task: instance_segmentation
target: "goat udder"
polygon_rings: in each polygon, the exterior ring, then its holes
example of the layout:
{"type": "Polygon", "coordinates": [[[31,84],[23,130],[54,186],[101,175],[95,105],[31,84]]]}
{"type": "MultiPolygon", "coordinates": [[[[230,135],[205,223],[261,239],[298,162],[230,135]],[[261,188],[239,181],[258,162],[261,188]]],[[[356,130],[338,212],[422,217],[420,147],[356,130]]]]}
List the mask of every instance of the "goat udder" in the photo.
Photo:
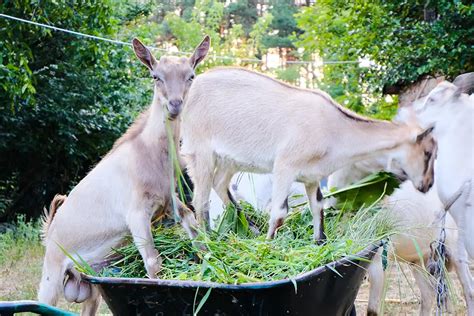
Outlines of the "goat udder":
{"type": "Polygon", "coordinates": [[[64,287],[64,293],[65,299],[69,302],[81,303],[90,298],[91,294],[91,285],[84,281],[78,279],[70,275],[64,287]]]}

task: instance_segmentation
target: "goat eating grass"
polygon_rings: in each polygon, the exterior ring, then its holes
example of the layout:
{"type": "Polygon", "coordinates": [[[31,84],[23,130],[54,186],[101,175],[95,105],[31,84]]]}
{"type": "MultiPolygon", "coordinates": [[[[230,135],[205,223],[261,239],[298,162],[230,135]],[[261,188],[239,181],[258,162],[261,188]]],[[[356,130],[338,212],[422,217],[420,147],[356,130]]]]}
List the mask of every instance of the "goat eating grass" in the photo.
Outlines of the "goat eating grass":
{"type": "Polygon", "coordinates": [[[324,240],[322,196],[319,186],[320,180],[345,165],[386,154],[393,157],[420,191],[427,192],[433,182],[433,162],[436,155],[436,144],[430,134],[431,129],[423,131],[418,127],[364,118],[340,106],[322,91],[296,88],[256,72],[235,68],[220,68],[201,75],[190,90],[183,114],[182,134],[183,138],[182,153],[188,164],[188,169],[195,187],[193,202],[199,224],[206,225],[209,221],[209,192],[213,186],[224,204],[231,201],[228,190],[230,180],[236,171],[244,171],[260,173],[273,173],[271,217],[267,238],[273,238],[278,227],[282,225],[288,210],[287,198],[293,181],[304,182],[313,216],[314,238],[319,242],[324,240]]]}
{"type": "Polygon", "coordinates": [[[41,302],[53,305],[57,303],[60,292],[64,290],[64,294],[67,300],[79,303],[84,302],[81,314],[88,315],[95,314],[100,302],[100,296],[97,289],[89,284],[81,281],[78,272],[73,269],[73,258],[92,264],[102,261],[112,248],[117,247],[129,231],[143,259],[148,277],[155,278],[161,267],[161,260],[154,246],[151,229],[151,221],[152,217],[165,211],[175,202],[178,216],[190,238],[194,238],[196,234],[195,228],[197,224],[192,212],[174,196],[172,149],[168,129],[173,131],[174,143],[178,143],[180,122],[178,118],[189,89],[195,76],[194,70],[207,54],[210,46],[210,39],[206,36],[190,58],[162,57],[157,61],[148,49],[137,39],[133,39],[133,48],[137,57],[149,70],[154,80],[154,95],[152,104],[135,122],[121,138],[117,140],[112,149],[70,193],[68,197],[56,197],[45,219],[44,232],[44,242],[46,249],[41,282],[38,297],[41,302]],[[72,258],[68,257],[66,251],[72,258]]]}

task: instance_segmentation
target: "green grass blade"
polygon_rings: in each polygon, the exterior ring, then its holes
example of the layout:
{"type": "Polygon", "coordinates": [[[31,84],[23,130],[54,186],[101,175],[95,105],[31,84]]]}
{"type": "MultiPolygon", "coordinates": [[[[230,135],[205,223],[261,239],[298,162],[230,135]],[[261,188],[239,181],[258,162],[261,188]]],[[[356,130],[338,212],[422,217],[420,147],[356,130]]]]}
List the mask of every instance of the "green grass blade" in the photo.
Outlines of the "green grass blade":
{"type": "MultiPolygon", "coordinates": [[[[210,295],[212,288],[209,288],[206,293],[203,297],[199,303],[199,304],[195,310],[193,310],[193,316],[197,316],[199,312],[208,299],[210,295]]],[[[198,293],[199,289],[200,288],[197,288],[195,296],[193,306],[195,306],[198,293]]]]}

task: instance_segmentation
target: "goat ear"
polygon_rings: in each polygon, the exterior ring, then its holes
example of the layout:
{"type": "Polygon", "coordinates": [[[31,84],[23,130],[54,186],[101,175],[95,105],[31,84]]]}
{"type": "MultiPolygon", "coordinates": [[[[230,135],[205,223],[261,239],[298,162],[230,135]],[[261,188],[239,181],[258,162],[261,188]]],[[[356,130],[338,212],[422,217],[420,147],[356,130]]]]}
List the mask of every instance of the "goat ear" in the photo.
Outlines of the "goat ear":
{"type": "Polygon", "coordinates": [[[457,86],[459,88],[459,92],[461,93],[465,93],[470,94],[474,93],[474,72],[469,72],[471,73],[467,73],[457,76],[453,82],[453,84],[457,86]]]}
{"type": "Polygon", "coordinates": [[[419,143],[427,136],[431,134],[435,127],[434,124],[426,129],[421,133],[417,135],[416,142],[419,143]]]}
{"type": "Polygon", "coordinates": [[[197,47],[192,55],[189,60],[192,67],[195,68],[206,56],[209,50],[210,46],[210,38],[207,34],[202,41],[197,47]]]}
{"type": "Polygon", "coordinates": [[[156,64],[156,60],[153,56],[150,51],[146,46],[141,43],[141,41],[136,38],[134,38],[132,42],[134,52],[140,61],[151,70],[153,70],[153,65],[156,64]]]}

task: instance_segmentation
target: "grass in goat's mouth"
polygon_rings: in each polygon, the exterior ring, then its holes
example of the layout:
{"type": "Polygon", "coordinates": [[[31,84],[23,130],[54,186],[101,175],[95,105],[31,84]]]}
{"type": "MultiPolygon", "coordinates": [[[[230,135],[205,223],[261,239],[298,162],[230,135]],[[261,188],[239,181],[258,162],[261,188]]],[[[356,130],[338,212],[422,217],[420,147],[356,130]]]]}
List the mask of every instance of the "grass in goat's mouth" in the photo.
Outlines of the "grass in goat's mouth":
{"type": "MultiPolygon", "coordinates": [[[[198,234],[197,241],[208,250],[204,251],[193,245],[180,225],[166,226],[160,225],[154,229],[154,245],[161,255],[163,263],[159,279],[209,281],[232,284],[278,280],[291,278],[344,257],[355,258],[355,254],[377,241],[388,236],[392,229],[392,225],[380,215],[375,208],[363,209],[355,214],[336,212],[328,213],[326,219],[327,242],[319,247],[313,240],[312,217],[310,211],[305,207],[299,207],[291,212],[273,240],[265,240],[265,234],[269,215],[255,211],[248,205],[243,205],[243,211],[262,233],[259,237],[253,234],[244,216],[238,216],[234,209],[228,208],[220,219],[216,231],[198,234]],[[195,261],[196,255],[200,258],[200,262],[195,261]]],[[[146,274],[142,259],[135,245],[131,241],[128,245],[114,250],[114,254],[122,257],[100,272],[100,276],[145,278],[146,274]]]]}

